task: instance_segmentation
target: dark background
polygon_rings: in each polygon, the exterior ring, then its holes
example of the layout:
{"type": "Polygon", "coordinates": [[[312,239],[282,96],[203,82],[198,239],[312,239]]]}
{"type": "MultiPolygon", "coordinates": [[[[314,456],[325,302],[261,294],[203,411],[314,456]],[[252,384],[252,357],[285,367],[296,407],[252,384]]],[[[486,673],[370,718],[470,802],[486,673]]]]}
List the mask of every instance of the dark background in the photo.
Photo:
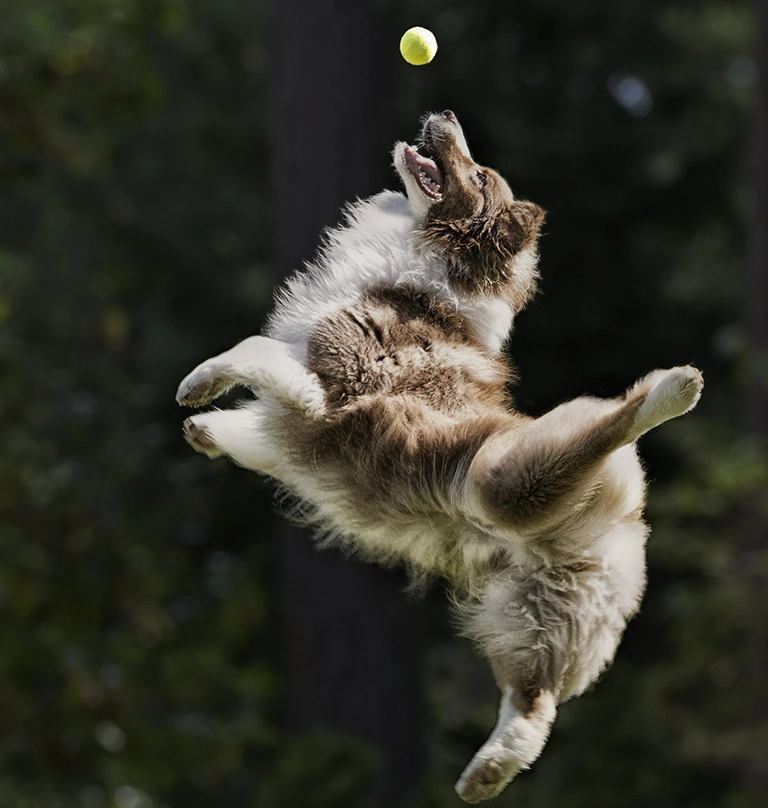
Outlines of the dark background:
{"type": "Polygon", "coordinates": [[[184,445],[174,394],[177,383],[196,363],[260,329],[279,278],[311,255],[321,227],[336,222],[342,201],[398,185],[388,153],[395,138],[414,139],[423,112],[451,108],[460,116],[477,159],[502,171],[518,194],[549,210],[541,247],[542,292],[518,320],[510,349],[520,373],[516,402],[533,415],[581,393],[615,395],[650,369],[694,362],[708,382],[698,410],[644,438],[642,449],[650,479],[649,590],[613,665],[593,691],[564,706],[541,760],[493,804],[521,808],[757,808],[768,789],[768,705],[765,693],[768,603],[768,406],[768,81],[768,4],[720,0],[539,0],[535,3],[303,0],[1,0],[0,16],[0,808],[430,808],[460,806],[451,785],[495,721],[496,693],[489,674],[467,643],[452,637],[440,584],[421,599],[403,593],[403,576],[322,553],[273,514],[270,485],[224,461],[209,462],[184,445]],[[411,68],[397,54],[398,37],[411,24],[432,28],[441,47],[432,65],[411,68]]]}

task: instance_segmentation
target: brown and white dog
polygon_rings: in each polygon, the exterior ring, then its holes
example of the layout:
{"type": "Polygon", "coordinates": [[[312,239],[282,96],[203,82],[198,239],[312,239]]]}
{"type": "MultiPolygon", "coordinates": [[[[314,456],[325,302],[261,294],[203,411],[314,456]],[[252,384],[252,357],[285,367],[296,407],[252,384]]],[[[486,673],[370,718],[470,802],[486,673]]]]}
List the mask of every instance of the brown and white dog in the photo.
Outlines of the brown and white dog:
{"type": "Polygon", "coordinates": [[[518,200],[498,173],[474,163],[455,115],[450,110],[427,118],[421,140],[431,159],[403,142],[394,147],[394,163],[408,193],[384,192],[348,207],[344,224],[328,233],[315,261],[291,279],[280,296],[264,336],[255,336],[198,366],[180,383],[178,403],[199,408],[237,384],[257,391],[258,399],[232,409],[207,411],[188,418],[183,429],[192,447],[212,458],[224,456],[249,469],[269,475],[304,501],[303,517],[329,538],[371,560],[405,563],[416,576],[444,576],[456,591],[464,631],[488,659],[502,693],[497,726],[462,774],[455,788],[464,800],[473,804],[497,796],[515,775],[537,759],[546,741],[559,703],[583,692],[612,659],[627,621],[637,609],[645,584],[644,546],[649,529],[641,517],[646,486],[634,443],[644,432],[693,408],[703,387],[701,374],[691,366],[652,372],[617,399],[577,398],[534,420],[513,410],[506,388],[512,376],[501,352],[514,318],[535,292],[538,236],[544,213],[535,203],[518,200]]]}

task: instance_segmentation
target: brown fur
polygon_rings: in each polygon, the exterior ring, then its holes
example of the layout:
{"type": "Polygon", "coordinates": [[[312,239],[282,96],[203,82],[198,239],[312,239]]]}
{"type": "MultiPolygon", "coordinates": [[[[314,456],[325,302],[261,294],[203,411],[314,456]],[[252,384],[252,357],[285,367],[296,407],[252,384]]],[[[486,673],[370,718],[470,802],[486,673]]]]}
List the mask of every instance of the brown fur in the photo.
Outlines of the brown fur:
{"type": "Polygon", "coordinates": [[[379,287],[367,291],[355,307],[346,309],[320,323],[309,339],[307,348],[308,362],[323,384],[331,407],[343,406],[363,396],[411,394],[443,413],[453,413],[473,399],[497,399],[501,407],[506,404],[503,386],[509,378],[509,370],[501,360],[486,356],[465,318],[445,301],[437,300],[407,285],[395,288],[379,287]],[[461,346],[472,351],[472,362],[456,362],[450,351],[453,346],[461,346]],[[483,383],[475,379],[481,367],[490,380],[483,383]],[[472,388],[464,389],[464,379],[472,388]]]}
{"type": "Polygon", "coordinates": [[[534,427],[515,434],[515,430],[497,433],[475,457],[470,470],[483,503],[496,521],[504,525],[534,527],[536,521],[546,517],[570,495],[581,495],[580,486],[585,479],[592,479],[596,468],[607,455],[625,442],[627,432],[642,401],[636,399],[625,403],[613,414],[569,437],[566,444],[538,432],[534,427]]]}

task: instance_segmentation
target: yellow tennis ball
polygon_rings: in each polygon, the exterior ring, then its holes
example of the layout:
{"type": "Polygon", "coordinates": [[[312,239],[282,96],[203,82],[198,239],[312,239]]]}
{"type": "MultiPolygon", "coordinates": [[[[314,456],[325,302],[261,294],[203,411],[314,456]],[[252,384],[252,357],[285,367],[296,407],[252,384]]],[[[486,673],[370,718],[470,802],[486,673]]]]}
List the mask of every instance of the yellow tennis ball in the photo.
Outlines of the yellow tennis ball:
{"type": "Polygon", "coordinates": [[[437,41],[433,33],[427,29],[417,26],[409,29],[405,32],[400,41],[400,51],[404,59],[412,65],[423,65],[429,63],[434,57],[438,48],[437,41]]]}

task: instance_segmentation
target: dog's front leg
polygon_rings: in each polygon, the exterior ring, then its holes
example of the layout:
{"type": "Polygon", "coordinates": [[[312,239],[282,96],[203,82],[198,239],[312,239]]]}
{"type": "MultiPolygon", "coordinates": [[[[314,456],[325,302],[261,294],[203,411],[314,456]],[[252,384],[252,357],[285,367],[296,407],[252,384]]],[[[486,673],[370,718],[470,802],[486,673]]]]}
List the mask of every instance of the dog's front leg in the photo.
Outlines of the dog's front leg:
{"type": "Polygon", "coordinates": [[[229,350],[202,363],[183,379],[178,389],[176,399],[180,405],[197,407],[206,405],[236,385],[246,386],[276,399],[286,406],[297,409],[310,416],[320,416],[325,408],[325,396],[317,377],[293,356],[288,345],[277,340],[254,335],[229,350]]]}
{"type": "Polygon", "coordinates": [[[194,449],[212,459],[225,456],[247,469],[278,477],[284,455],[276,438],[270,420],[268,408],[263,402],[257,401],[236,409],[210,411],[198,413],[186,419],[183,426],[184,437],[194,449]]]}

